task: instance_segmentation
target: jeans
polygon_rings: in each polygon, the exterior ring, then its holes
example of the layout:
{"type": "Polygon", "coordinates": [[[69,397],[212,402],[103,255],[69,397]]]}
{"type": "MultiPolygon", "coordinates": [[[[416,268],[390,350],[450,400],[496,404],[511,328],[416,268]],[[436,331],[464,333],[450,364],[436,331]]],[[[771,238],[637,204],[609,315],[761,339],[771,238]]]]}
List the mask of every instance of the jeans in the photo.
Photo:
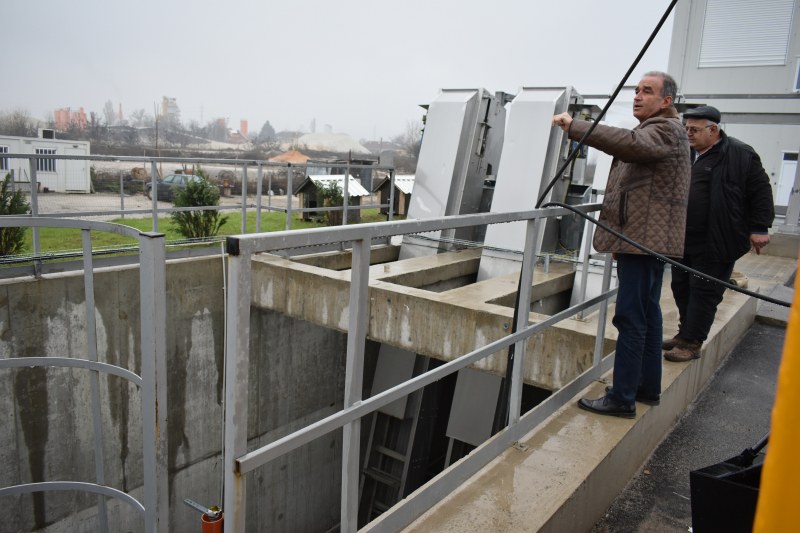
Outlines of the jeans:
{"type": "Polygon", "coordinates": [[[664,263],[649,255],[619,254],[617,260],[618,290],[616,302],[616,311],[612,322],[618,331],[613,377],[613,386],[610,393],[613,398],[627,405],[634,405],[637,389],[647,395],[660,395],[662,370],[661,363],[662,352],[661,348],[663,329],[660,299],[664,267],[664,263]]]}
{"type": "MultiPolygon", "coordinates": [[[[698,277],[673,266],[671,287],[679,312],[679,326],[678,337],[684,340],[702,342],[706,340],[715,317],[717,307],[723,297],[725,287],[698,277]]],[[[687,266],[721,280],[728,281],[732,273],[735,262],[723,262],[703,259],[699,256],[688,255],[679,261],[687,266]]]]}

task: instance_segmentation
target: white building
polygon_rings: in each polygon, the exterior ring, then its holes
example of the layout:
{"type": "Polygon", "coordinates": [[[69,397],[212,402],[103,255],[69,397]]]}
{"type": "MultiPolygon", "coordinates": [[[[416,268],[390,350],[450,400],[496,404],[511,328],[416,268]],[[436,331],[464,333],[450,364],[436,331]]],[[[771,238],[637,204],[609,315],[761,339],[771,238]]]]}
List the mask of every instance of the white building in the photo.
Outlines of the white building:
{"type": "MultiPolygon", "coordinates": [[[[0,136],[0,179],[4,178],[7,173],[11,172],[17,185],[27,189],[31,183],[31,170],[29,160],[8,157],[4,154],[27,154],[85,156],[90,155],[90,143],[86,141],[77,141],[43,138],[42,133],[46,134],[53,130],[41,130],[39,138],[0,136]]],[[[90,164],[88,160],[50,159],[36,159],[36,180],[38,184],[38,191],[89,193],[91,189],[90,164]]]]}
{"type": "Polygon", "coordinates": [[[691,0],[678,2],[675,11],[668,72],[674,76],[686,103],[712,105],[722,112],[722,128],[729,134],[751,145],[759,153],[764,167],[771,180],[776,206],[786,206],[794,185],[800,141],[800,39],[797,30],[800,12],[797,0],[691,0]]]}

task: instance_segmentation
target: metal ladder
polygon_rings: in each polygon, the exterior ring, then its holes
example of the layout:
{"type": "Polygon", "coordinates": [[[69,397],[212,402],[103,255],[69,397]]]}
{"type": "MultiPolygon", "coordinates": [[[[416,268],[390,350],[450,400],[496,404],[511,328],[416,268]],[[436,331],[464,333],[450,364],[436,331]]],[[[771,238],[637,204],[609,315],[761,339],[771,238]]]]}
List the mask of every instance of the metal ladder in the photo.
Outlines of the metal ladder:
{"type": "Polygon", "coordinates": [[[423,391],[418,391],[409,395],[406,410],[406,416],[403,420],[379,411],[373,413],[363,459],[359,489],[359,523],[367,523],[391,507],[405,496],[406,485],[417,428],[423,391]]]}

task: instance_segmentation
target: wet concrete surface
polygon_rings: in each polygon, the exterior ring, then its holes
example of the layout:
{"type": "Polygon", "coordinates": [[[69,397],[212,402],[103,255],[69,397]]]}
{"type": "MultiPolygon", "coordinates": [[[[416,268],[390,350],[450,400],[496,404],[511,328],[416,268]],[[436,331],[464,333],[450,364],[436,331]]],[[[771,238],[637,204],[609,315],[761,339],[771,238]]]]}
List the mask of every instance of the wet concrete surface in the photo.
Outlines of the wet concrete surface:
{"type": "Polygon", "coordinates": [[[687,532],[691,526],[690,471],[712,465],[738,455],[744,450],[756,445],[769,430],[771,412],[774,400],[777,377],[786,332],[785,328],[769,323],[756,322],[750,328],[702,393],[689,407],[671,432],[657,448],[642,468],[593,529],[594,533],[638,532],[687,532]]]}

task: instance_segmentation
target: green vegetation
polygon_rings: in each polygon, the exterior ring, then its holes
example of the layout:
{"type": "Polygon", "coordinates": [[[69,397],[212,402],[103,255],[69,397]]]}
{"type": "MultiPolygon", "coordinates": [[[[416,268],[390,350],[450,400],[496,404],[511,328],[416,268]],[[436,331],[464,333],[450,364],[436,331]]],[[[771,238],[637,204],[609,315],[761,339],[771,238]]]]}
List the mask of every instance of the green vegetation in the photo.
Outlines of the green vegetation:
{"type": "MultiPolygon", "coordinates": [[[[191,239],[201,239],[216,236],[228,219],[216,210],[199,210],[197,211],[183,211],[171,213],[171,218],[180,233],[185,237],[191,239]]],[[[219,189],[210,183],[205,172],[198,168],[197,174],[202,180],[189,180],[185,188],[176,192],[174,198],[174,207],[186,207],[215,206],[219,205],[219,189]]]]}
{"type": "MultiPolygon", "coordinates": [[[[0,215],[23,215],[30,212],[30,206],[26,201],[23,192],[19,190],[12,191],[10,174],[7,173],[0,186],[0,215]]],[[[16,254],[24,247],[25,228],[19,227],[9,227],[7,228],[0,228],[0,256],[16,254]]]]}
{"type": "MultiPolygon", "coordinates": [[[[343,195],[343,191],[337,182],[332,181],[325,184],[319,185],[317,189],[318,202],[325,207],[333,207],[342,206],[344,201],[343,195]]],[[[343,212],[339,211],[327,211],[323,213],[328,226],[336,226],[341,225],[343,212]]]]}

